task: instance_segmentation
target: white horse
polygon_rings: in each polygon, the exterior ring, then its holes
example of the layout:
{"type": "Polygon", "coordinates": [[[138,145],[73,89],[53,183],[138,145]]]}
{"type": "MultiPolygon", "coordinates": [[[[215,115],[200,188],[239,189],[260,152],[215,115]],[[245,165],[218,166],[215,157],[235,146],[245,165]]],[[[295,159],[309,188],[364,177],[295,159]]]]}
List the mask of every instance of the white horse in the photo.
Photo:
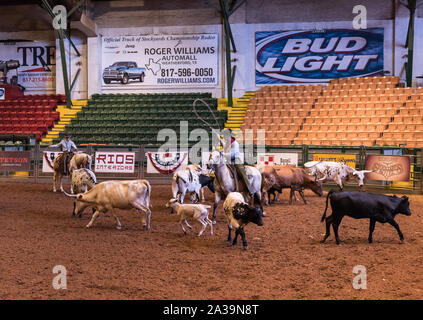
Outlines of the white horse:
{"type": "Polygon", "coordinates": [[[69,172],[71,176],[72,174],[73,170],[77,169],[86,168],[92,171],[92,157],[86,153],[78,152],[79,153],[75,153],[70,162],[69,167],[69,172]]]}
{"type": "MultiPolygon", "coordinates": [[[[214,184],[215,188],[215,201],[213,209],[213,223],[216,224],[216,211],[218,204],[221,200],[225,200],[226,196],[231,192],[239,192],[243,194],[246,202],[249,202],[248,196],[248,192],[242,180],[235,181],[232,171],[225,162],[225,159],[222,152],[215,150],[210,155],[208,165],[208,167],[213,167],[215,174],[214,184]],[[239,185],[239,190],[236,189],[239,185]]],[[[254,194],[254,199],[250,200],[259,203],[253,203],[261,208],[264,217],[264,214],[262,204],[261,188],[262,180],[262,176],[258,169],[252,166],[244,166],[250,183],[251,188],[254,194]]]]}

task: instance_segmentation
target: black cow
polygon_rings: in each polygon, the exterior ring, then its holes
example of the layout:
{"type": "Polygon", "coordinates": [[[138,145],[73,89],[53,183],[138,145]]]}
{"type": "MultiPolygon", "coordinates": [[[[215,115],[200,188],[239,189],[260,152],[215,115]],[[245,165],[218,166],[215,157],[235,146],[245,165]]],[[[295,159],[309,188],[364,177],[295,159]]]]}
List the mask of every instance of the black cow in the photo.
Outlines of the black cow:
{"type": "MultiPolygon", "coordinates": [[[[200,174],[199,177],[199,182],[201,185],[201,189],[205,187],[207,187],[210,191],[214,193],[215,192],[214,183],[214,177],[210,177],[206,175],[202,174],[200,174]]],[[[200,195],[196,193],[195,193],[192,195],[196,197],[196,199],[192,198],[193,199],[193,203],[197,203],[200,202],[200,195]]],[[[203,192],[203,201],[204,199],[204,190],[203,192]]]]}
{"type": "Polygon", "coordinates": [[[344,216],[347,215],[355,219],[368,218],[370,219],[369,235],[368,239],[369,243],[373,243],[372,234],[374,230],[376,221],[382,223],[388,222],[397,230],[400,240],[403,241],[404,237],[398,225],[394,220],[396,214],[400,214],[411,215],[408,197],[404,196],[400,198],[396,196],[390,196],[379,194],[374,194],[363,192],[337,192],[331,189],[327,196],[326,203],[326,207],[323,215],[321,221],[326,220],[326,233],[322,243],[330,236],[330,225],[332,224],[337,244],[341,244],[338,235],[338,228],[344,216]],[[330,199],[333,214],[326,218],[326,213],[328,206],[328,199],[330,199]]]}
{"type": "Polygon", "coordinates": [[[214,177],[210,177],[206,175],[202,174],[200,174],[199,179],[199,181],[202,187],[206,187],[207,186],[210,191],[214,193],[215,192],[214,185],[214,177]]]}
{"type": "MultiPolygon", "coordinates": [[[[228,242],[231,242],[234,247],[237,243],[238,235],[241,235],[242,240],[244,249],[248,249],[248,244],[245,235],[244,226],[251,222],[259,226],[263,226],[263,212],[260,207],[255,207],[251,206],[244,201],[244,196],[237,192],[230,192],[227,196],[223,205],[224,212],[227,219],[228,225],[228,242]],[[231,238],[231,233],[232,227],[235,228],[235,236],[232,242],[231,238]]],[[[258,200],[257,194],[255,197],[258,200]]]]}

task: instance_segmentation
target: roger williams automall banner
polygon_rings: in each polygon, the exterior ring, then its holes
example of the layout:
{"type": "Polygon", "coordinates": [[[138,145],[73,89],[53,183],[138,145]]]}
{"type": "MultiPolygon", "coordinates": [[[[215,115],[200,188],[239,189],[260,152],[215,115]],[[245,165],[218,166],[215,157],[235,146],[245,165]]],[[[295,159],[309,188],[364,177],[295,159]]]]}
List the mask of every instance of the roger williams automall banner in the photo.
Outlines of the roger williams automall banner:
{"type": "Polygon", "coordinates": [[[364,30],[335,29],[331,30],[256,32],[255,36],[256,50],[255,60],[256,66],[256,85],[263,85],[289,83],[324,83],[336,78],[368,76],[383,75],[384,28],[372,28],[364,30]]]}
{"type": "Polygon", "coordinates": [[[7,172],[26,171],[30,171],[30,151],[20,151],[16,152],[12,151],[6,151],[4,152],[0,151],[0,172],[7,172]]]}
{"type": "Polygon", "coordinates": [[[142,35],[102,37],[102,68],[103,88],[132,88],[148,86],[158,86],[213,87],[218,84],[218,34],[186,34],[184,35],[142,35]]]}
{"type": "Polygon", "coordinates": [[[366,157],[366,164],[365,169],[374,171],[366,175],[367,179],[371,180],[394,181],[410,181],[410,158],[406,156],[385,156],[371,155],[366,157]]]}

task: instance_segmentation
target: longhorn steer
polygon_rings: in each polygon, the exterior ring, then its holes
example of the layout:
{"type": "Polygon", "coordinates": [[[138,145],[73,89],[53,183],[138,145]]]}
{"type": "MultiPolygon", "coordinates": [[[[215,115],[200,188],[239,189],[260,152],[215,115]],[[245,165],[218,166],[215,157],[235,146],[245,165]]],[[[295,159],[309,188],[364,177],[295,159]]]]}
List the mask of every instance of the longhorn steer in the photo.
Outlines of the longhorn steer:
{"type": "Polygon", "coordinates": [[[366,173],[373,172],[368,170],[364,170],[358,171],[346,164],[341,162],[323,161],[312,161],[304,164],[304,167],[309,170],[309,172],[322,182],[328,181],[330,180],[335,182],[338,186],[342,192],[345,182],[352,178],[356,180],[360,188],[364,186],[364,179],[366,173]]]}
{"type": "Polygon", "coordinates": [[[151,215],[150,204],[151,186],[147,180],[138,180],[116,181],[112,180],[103,182],[95,186],[88,192],[75,195],[70,195],[64,192],[66,196],[76,198],[76,203],[73,214],[76,215],[87,207],[92,206],[96,210],[90,221],[86,226],[87,228],[91,227],[93,223],[100,213],[104,213],[110,211],[115,218],[117,223],[117,229],[121,229],[121,225],[119,220],[115,213],[115,209],[124,209],[128,210],[134,208],[139,213],[144,212],[143,223],[150,231],[150,225],[151,215]]]}
{"type": "Polygon", "coordinates": [[[370,222],[368,241],[369,243],[373,242],[372,236],[375,226],[376,221],[382,223],[387,222],[393,226],[398,233],[400,240],[403,241],[404,239],[403,235],[394,219],[398,213],[410,216],[409,202],[408,197],[404,196],[400,198],[394,196],[390,196],[378,194],[372,194],[364,192],[336,192],[332,189],[327,196],[325,209],[321,221],[326,220],[326,233],[322,243],[330,236],[330,225],[332,224],[337,244],[341,244],[338,234],[338,228],[344,216],[346,215],[356,219],[369,218],[370,222]],[[326,214],[328,206],[328,199],[330,199],[333,214],[326,218],[326,214]]]}

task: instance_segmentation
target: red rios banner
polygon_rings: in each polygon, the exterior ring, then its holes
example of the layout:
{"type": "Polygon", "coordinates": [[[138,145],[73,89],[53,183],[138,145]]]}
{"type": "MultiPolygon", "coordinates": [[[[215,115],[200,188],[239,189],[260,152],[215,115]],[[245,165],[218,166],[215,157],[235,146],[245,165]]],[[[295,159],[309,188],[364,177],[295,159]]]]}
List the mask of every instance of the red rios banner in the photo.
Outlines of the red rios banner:
{"type": "Polygon", "coordinates": [[[94,167],[95,172],[112,173],[133,173],[135,170],[135,152],[96,152],[95,157],[95,169],[94,167]]]}
{"type": "Polygon", "coordinates": [[[5,152],[0,152],[0,172],[5,172],[26,171],[30,171],[30,152],[28,151],[12,152],[14,151],[7,151],[5,152]]]}

